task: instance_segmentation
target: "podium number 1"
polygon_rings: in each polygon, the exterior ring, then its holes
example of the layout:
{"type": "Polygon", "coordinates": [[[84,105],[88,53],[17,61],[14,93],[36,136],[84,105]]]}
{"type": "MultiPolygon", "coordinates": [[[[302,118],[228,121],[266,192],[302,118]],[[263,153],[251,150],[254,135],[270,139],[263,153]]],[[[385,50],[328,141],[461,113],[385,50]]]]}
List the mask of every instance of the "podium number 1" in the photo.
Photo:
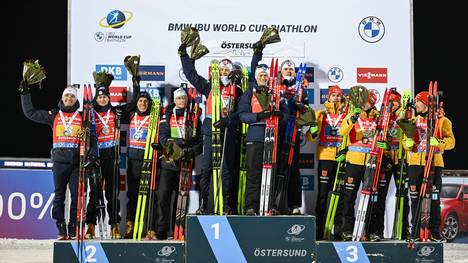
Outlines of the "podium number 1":
{"type": "Polygon", "coordinates": [[[212,228],[214,229],[214,238],[215,240],[219,240],[219,223],[215,223],[217,224],[212,224],[211,227],[212,228]]]}

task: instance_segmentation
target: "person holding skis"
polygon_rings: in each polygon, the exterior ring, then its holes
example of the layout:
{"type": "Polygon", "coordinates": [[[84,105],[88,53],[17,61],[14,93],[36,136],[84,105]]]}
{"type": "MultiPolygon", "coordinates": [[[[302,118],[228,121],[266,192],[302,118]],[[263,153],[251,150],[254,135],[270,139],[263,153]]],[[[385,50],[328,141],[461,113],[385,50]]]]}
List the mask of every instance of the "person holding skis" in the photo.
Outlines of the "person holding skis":
{"type": "Polygon", "coordinates": [[[336,156],[340,150],[343,137],[339,134],[339,130],[343,121],[347,114],[346,109],[346,104],[343,95],[343,91],[338,85],[328,86],[328,98],[324,105],[324,109],[316,112],[316,116],[318,131],[314,134],[309,130],[306,135],[309,141],[313,141],[319,139],[317,150],[318,162],[318,173],[319,177],[318,194],[316,206],[317,229],[316,236],[320,240],[323,236],[326,217],[328,196],[330,191],[332,191],[337,171],[337,165],[336,156]]]}
{"type": "Polygon", "coordinates": [[[30,85],[25,81],[21,81],[19,85],[19,91],[21,95],[21,102],[23,111],[26,117],[35,122],[48,125],[52,128],[53,135],[53,144],[51,152],[51,157],[53,164],[52,170],[54,179],[54,198],[52,212],[52,216],[56,223],[59,240],[75,239],[76,235],[77,205],[78,192],[79,157],[80,159],[79,148],[81,131],[82,115],[78,110],[80,106],[77,96],[77,89],[73,86],[67,86],[64,90],[60,101],[58,107],[48,111],[35,109],[32,102],[30,91],[30,85]],[[68,227],[65,221],[65,203],[67,186],[69,187],[71,196],[68,227]]]}
{"type": "Polygon", "coordinates": [[[211,207],[208,211],[208,202],[213,173],[212,152],[212,125],[221,130],[221,139],[226,142],[222,151],[224,153],[222,167],[221,175],[223,194],[223,214],[232,214],[231,203],[231,193],[230,193],[232,178],[237,175],[238,168],[234,165],[239,163],[240,131],[240,124],[237,112],[237,107],[239,99],[242,94],[242,90],[236,83],[235,79],[241,79],[242,77],[238,78],[235,71],[233,71],[233,64],[227,57],[219,62],[221,101],[221,105],[233,105],[232,113],[222,109],[221,120],[212,124],[212,101],[211,82],[198,74],[193,62],[190,58],[187,53],[185,44],[181,44],[178,51],[181,61],[183,71],[189,82],[195,87],[197,91],[206,96],[206,115],[202,125],[203,147],[202,173],[200,183],[200,206],[196,213],[199,214],[213,214],[211,207]],[[229,88],[234,84],[236,88],[229,88]]]}
{"type": "Polygon", "coordinates": [[[377,100],[377,95],[370,90],[368,100],[363,107],[355,107],[353,111],[349,113],[343,121],[339,131],[340,136],[349,136],[348,150],[345,157],[347,162],[345,170],[346,175],[344,187],[342,193],[343,197],[341,198],[343,207],[343,222],[337,226],[342,231],[341,236],[343,240],[348,241],[352,239],[352,235],[355,219],[354,208],[358,190],[364,174],[369,157],[370,150],[376,127],[375,118],[377,118],[379,113],[375,108],[375,104],[377,100]]]}
{"type": "MultiPolygon", "coordinates": [[[[119,184],[119,174],[114,174],[116,159],[115,153],[118,142],[115,141],[116,135],[117,121],[120,121],[121,116],[127,117],[129,112],[135,109],[136,98],[140,92],[139,76],[133,76],[133,100],[129,103],[117,106],[112,106],[110,102],[109,82],[103,85],[100,81],[95,84],[96,92],[93,101],[93,106],[95,114],[97,138],[98,142],[100,171],[104,180],[105,192],[105,197],[107,201],[107,210],[109,217],[108,223],[111,225],[111,237],[119,239],[121,238],[119,227],[120,217],[119,184]]],[[[102,191],[102,184],[100,189],[96,189],[96,186],[90,188],[89,200],[86,212],[86,222],[87,226],[86,239],[92,239],[95,237],[96,213],[96,201],[97,195],[103,195],[95,191],[102,191]]],[[[111,82],[114,76],[107,74],[111,82]]],[[[97,73],[97,75],[102,74],[106,73],[97,73]]]]}
{"type": "MultiPolygon", "coordinates": [[[[432,164],[434,173],[429,174],[430,188],[426,191],[432,191],[430,209],[430,240],[438,242],[442,242],[446,239],[440,235],[440,230],[441,218],[440,193],[442,182],[441,176],[444,165],[443,154],[445,150],[452,150],[455,146],[455,138],[452,129],[452,123],[445,115],[442,109],[439,109],[438,116],[438,127],[434,127],[434,135],[427,134],[428,122],[429,102],[429,92],[424,91],[417,94],[415,98],[416,116],[411,120],[412,128],[402,127],[405,131],[404,146],[407,151],[408,157],[408,164],[409,190],[411,201],[411,214],[416,215],[422,211],[416,211],[419,198],[419,193],[426,163],[426,158],[427,142],[429,139],[429,145],[435,147],[433,160],[432,164]],[[413,132],[408,131],[412,129],[413,132]],[[411,133],[414,133],[412,137],[411,133]]],[[[418,233],[420,229],[414,229],[414,225],[412,231],[418,233]]],[[[436,108],[439,105],[431,105],[436,108]]]]}
{"type": "Polygon", "coordinates": [[[148,133],[148,127],[150,120],[150,114],[152,102],[151,96],[146,92],[142,92],[137,95],[136,110],[130,114],[129,133],[129,137],[127,152],[128,161],[127,174],[127,230],[124,238],[133,238],[133,232],[138,198],[138,194],[145,149],[147,135],[148,133]]]}
{"type": "MultiPolygon", "coordinates": [[[[172,191],[178,191],[179,178],[181,159],[188,160],[192,160],[202,152],[202,145],[199,121],[199,112],[188,113],[188,106],[187,108],[188,97],[184,88],[180,88],[174,91],[174,103],[170,105],[166,109],[165,114],[161,117],[159,129],[159,147],[163,149],[163,157],[161,163],[161,172],[159,179],[157,205],[157,225],[156,238],[160,240],[166,240],[170,225],[170,222],[174,222],[175,214],[171,214],[171,197],[172,191]],[[197,131],[192,134],[193,127],[196,127],[197,131]],[[191,116],[193,119],[186,119],[191,116]]],[[[174,202],[173,212],[175,209],[176,202],[174,202]]]]}
{"type": "MultiPolygon", "coordinates": [[[[395,182],[397,178],[397,168],[399,164],[398,153],[400,142],[400,138],[399,127],[397,123],[399,116],[399,112],[401,109],[401,94],[396,91],[396,89],[392,89],[389,95],[389,101],[392,103],[390,116],[389,129],[387,136],[387,140],[381,140],[376,143],[378,147],[384,150],[384,152],[377,187],[377,201],[373,207],[371,216],[372,228],[371,226],[372,231],[369,235],[369,241],[381,241],[384,237],[384,220],[387,194],[392,174],[395,174],[395,182]]],[[[403,220],[403,235],[406,236],[408,235],[407,229],[408,225],[407,221],[408,209],[408,205],[406,202],[405,212],[406,216],[403,220]]]]}

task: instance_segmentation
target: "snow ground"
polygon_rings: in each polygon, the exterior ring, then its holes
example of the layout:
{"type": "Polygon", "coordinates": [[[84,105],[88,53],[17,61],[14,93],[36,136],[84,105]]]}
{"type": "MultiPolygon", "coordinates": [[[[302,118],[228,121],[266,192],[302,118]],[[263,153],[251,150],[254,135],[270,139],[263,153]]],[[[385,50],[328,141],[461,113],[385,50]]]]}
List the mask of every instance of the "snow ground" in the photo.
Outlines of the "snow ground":
{"type": "MultiPolygon", "coordinates": [[[[18,263],[51,263],[53,259],[53,244],[54,240],[29,240],[7,239],[0,239],[0,263],[9,263],[13,262],[18,263]]],[[[455,263],[468,263],[468,244],[446,243],[444,246],[444,262],[455,263]]]]}

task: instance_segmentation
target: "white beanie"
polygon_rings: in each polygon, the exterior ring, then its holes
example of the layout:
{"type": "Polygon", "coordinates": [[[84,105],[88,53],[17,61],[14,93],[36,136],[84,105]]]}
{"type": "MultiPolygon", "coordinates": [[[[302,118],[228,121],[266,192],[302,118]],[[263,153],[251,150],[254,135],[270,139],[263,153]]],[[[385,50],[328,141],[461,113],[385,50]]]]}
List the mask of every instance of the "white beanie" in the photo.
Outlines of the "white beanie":
{"type": "Polygon", "coordinates": [[[174,91],[174,99],[180,96],[187,96],[187,94],[184,88],[181,87],[179,88],[178,89],[174,91]]]}
{"type": "Polygon", "coordinates": [[[255,70],[255,77],[256,79],[261,72],[265,72],[265,73],[269,74],[269,69],[268,65],[267,65],[263,63],[260,64],[259,63],[255,70]]]}
{"type": "Polygon", "coordinates": [[[76,99],[77,97],[77,89],[73,87],[69,86],[65,88],[63,92],[62,96],[63,98],[66,94],[70,94],[73,95],[76,99]]]}
{"type": "Polygon", "coordinates": [[[286,60],[282,62],[281,66],[281,70],[283,70],[285,68],[291,68],[295,69],[295,65],[293,61],[290,59],[286,59],[286,60]]]}
{"type": "Polygon", "coordinates": [[[229,69],[231,72],[233,68],[233,66],[232,62],[229,58],[225,57],[227,58],[224,58],[219,62],[219,66],[220,68],[225,67],[229,69]]]}

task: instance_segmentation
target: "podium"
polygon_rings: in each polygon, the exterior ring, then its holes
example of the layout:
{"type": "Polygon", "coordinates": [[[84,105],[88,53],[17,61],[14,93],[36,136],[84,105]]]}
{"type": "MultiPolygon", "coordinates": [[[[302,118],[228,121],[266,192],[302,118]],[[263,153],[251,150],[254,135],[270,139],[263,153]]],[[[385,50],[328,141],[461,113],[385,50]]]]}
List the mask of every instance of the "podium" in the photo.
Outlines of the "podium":
{"type": "Polygon", "coordinates": [[[378,242],[342,242],[316,241],[315,234],[315,216],[205,216],[187,215],[186,241],[165,240],[161,241],[105,240],[84,241],[81,251],[81,260],[77,259],[78,252],[77,241],[55,241],[54,246],[54,262],[86,262],[105,263],[128,262],[132,263],[149,262],[165,263],[188,262],[220,262],[224,263],[237,262],[334,262],[377,262],[382,263],[421,262],[443,262],[443,243],[416,243],[415,249],[407,249],[407,242],[390,240],[378,242]]]}

